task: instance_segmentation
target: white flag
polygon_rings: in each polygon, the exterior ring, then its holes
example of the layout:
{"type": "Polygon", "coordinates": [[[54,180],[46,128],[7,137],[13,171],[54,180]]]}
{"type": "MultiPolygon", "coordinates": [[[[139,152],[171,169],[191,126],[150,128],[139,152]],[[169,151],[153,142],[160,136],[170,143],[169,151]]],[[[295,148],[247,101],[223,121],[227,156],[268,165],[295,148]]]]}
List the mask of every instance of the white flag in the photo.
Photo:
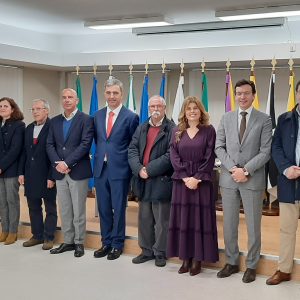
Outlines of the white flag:
{"type": "Polygon", "coordinates": [[[179,81],[178,85],[175,99],[173,109],[172,115],[172,119],[177,126],[178,123],[178,119],[181,109],[184,99],[183,84],[184,86],[184,76],[182,75],[180,75],[179,81]]]}

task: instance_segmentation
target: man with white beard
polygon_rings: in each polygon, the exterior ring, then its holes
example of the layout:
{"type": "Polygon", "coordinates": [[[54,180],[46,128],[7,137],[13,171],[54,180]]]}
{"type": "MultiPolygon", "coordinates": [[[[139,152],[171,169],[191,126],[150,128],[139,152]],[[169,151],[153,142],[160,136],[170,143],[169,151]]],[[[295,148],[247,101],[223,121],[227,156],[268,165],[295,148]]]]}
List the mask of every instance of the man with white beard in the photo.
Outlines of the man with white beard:
{"type": "Polygon", "coordinates": [[[155,259],[155,266],[162,267],[166,265],[166,249],[172,187],[172,177],[173,169],[170,160],[169,146],[172,130],[175,124],[166,117],[166,102],[162,97],[155,95],[150,98],[148,103],[150,117],[148,121],[140,125],[136,130],[130,143],[128,152],[129,164],[132,170],[133,175],[132,184],[134,194],[138,197],[139,201],[138,230],[138,240],[142,253],[131,261],[135,264],[139,264],[150,260],[155,259]]]}

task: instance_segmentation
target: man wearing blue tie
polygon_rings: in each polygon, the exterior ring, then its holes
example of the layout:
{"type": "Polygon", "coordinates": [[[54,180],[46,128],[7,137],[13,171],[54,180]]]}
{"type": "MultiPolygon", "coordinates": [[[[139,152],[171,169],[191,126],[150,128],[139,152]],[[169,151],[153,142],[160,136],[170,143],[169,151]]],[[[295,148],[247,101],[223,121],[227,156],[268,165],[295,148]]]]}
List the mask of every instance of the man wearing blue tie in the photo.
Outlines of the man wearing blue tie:
{"type": "Polygon", "coordinates": [[[107,102],[107,106],[96,113],[94,118],[96,151],[95,153],[94,170],[95,183],[100,220],[102,247],[93,253],[96,258],[107,256],[107,260],[113,260],[119,258],[123,250],[125,237],[125,215],[128,191],[131,174],[130,168],[128,162],[128,147],[134,132],[139,123],[139,119],[137,115],[124,107],[122,104],[123,86],[122,82],[114,78],[107,80],[105,84],[105,91],[104,95],[107,102]]]}

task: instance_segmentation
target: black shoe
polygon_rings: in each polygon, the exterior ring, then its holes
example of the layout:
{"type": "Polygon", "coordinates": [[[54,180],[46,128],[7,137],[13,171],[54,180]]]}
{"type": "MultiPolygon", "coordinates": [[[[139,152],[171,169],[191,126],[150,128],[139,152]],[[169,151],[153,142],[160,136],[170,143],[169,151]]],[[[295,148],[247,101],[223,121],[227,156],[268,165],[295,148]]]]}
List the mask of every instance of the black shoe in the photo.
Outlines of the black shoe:
{"type": "Polygon", "coordinates": [[[75,244],[75,250],[74,255],[75,257],[79,257],[83,256],[85,252],[84,249],[84,245],[82,244],[75,244]]]}
{"type": "Polygon", "coordinates": [[[110,252],[111,248],[110,246],[105,245],[103,246],[99,249],[95,251],[94,252],[94,256],[95,258],[99,258],[104,257],[110,252]]]}
{"type": "Polygon", "coordinates": [[[226,264],[223,268],[223,269],[218,272],[217,275],[218,278],[223,278],[228,277],[235,273],[238,273],[239,271],[239,266],[237,265],[226,264]]]}
{"type": "Polygon", "coordinates": [[[75,250],[75,244],[70,244],[62,243],[60,246],[51,250],[50,251],[51,254],[59,254],[64,252],[69,251],[75,250]]]}
{"type": "Polygon", "coordinates": [[[158,267],[164,267],[166,264],[166,258],[162,255],[159,255],[155,256],[155,265],[158,267]]]}
{"type": "Polygon", "coordinates": [[[256,269],[247,268],[243,276],[242,281],[245,283],[249,283],[255,281],[256,277],[256,269]]]}
{"type": "Polygon", "coordinates": [[[108,254],[107,259],[110,260],[114,260],[119,258],[122,253],[122,250],[120,249],[112,248],[110,252],[108,254]]]}
{"type": "Polygon", "coordinates": [[[154,255],[150,256],[145,255],[142,253],[136,257],[132,259],[132,263],[137,264],[145,263],[146,262],[150,260],[154,259],[154,255]]]}

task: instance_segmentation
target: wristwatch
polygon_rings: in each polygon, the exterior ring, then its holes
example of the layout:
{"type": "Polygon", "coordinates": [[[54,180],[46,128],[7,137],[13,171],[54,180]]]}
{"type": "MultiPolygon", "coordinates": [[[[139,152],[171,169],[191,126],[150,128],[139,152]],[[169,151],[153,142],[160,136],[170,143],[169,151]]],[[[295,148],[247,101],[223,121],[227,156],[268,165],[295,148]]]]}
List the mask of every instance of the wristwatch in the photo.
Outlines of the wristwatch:
{"type": "Polygon", "coordinates": [[[245,176],[248,176],[249,174],[249,173],[245,167],[242,168],[245,176]]]}

